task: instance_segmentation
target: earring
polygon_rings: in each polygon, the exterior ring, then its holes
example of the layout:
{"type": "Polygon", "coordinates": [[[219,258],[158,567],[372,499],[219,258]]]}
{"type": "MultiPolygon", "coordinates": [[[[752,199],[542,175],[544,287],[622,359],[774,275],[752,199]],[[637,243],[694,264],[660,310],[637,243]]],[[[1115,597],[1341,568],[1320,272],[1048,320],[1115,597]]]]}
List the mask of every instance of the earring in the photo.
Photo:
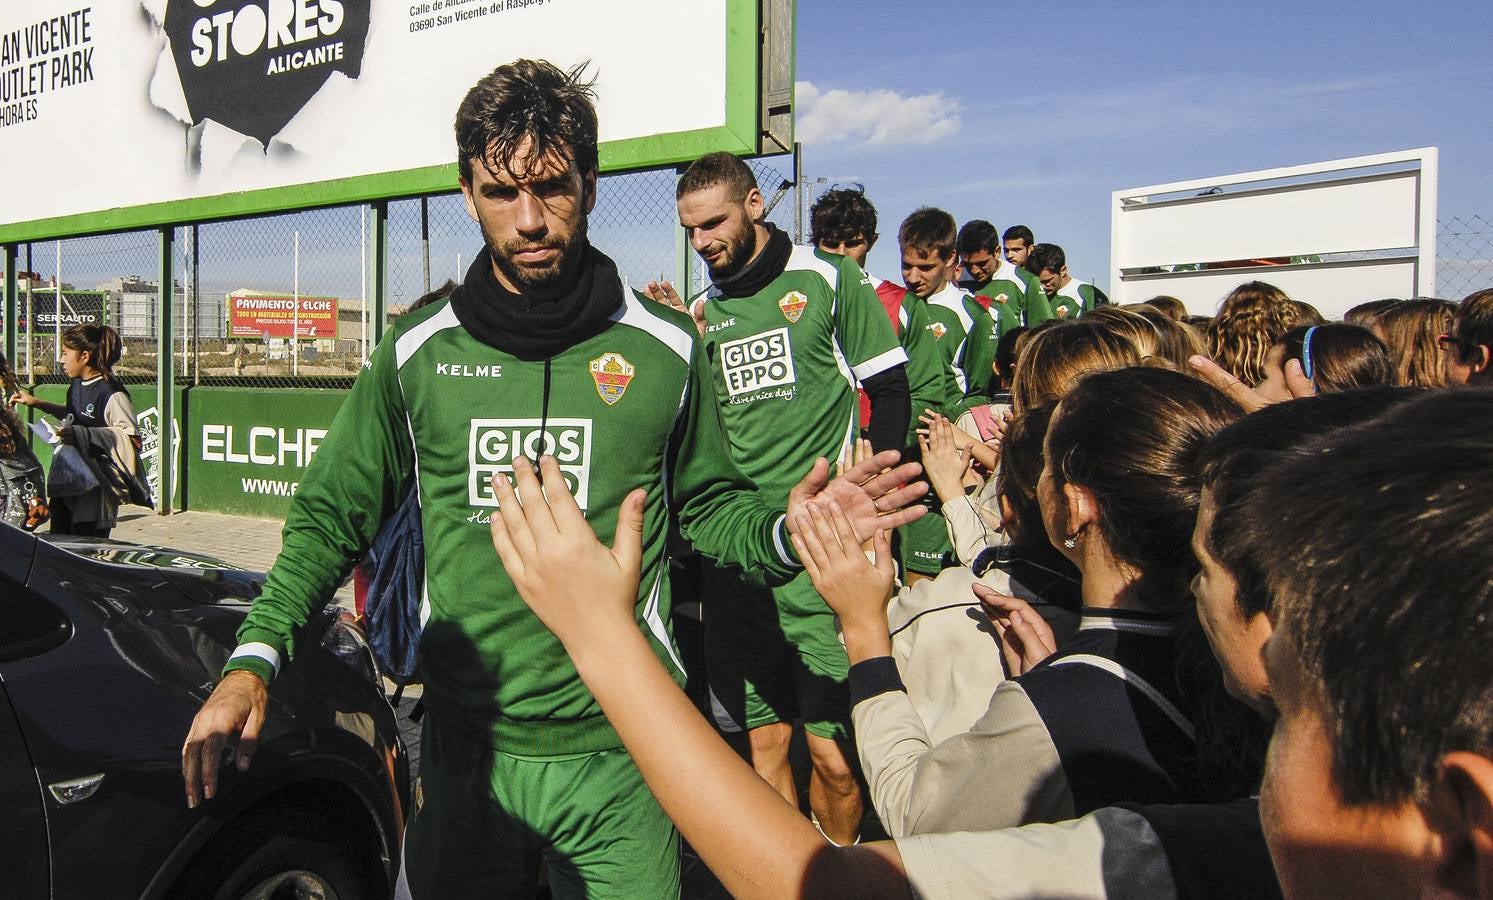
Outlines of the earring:
{"type": "Polygon", "coordinates": [[[1063,544],[1066,549],[1072,550],[1076,548],[1077,540],[1075,536],[1070,536],[1063,541],[1063,544]]]}

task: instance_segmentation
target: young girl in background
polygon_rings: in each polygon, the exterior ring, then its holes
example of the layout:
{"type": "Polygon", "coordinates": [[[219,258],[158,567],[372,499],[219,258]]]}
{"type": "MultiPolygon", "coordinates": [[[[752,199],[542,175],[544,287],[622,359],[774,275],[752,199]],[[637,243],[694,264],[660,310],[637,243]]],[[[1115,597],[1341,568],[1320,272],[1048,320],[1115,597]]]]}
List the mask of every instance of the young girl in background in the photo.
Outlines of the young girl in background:
{"type": "MultiPolygon", "coordinates": [[[[10,403],[31,406],[60,419],[72,414],[72,424],[59,430],[60,441],[78,448],[86,460],[95,455],[109,455],[124,462],[131,473],[138,467],[138,430],[130,393],[112,372],[122,353],[119,333],[107,325],[79,324],[63,332],[60,365],[70,379],[65,406],[45,401],[22,389],[11,396],[10,403]]],[[[100,478],[100,485],[88,493],[68,498],[51,498],[52,533],[107,537],[116,521],[119,499],[105,478],[100,478]]]]}

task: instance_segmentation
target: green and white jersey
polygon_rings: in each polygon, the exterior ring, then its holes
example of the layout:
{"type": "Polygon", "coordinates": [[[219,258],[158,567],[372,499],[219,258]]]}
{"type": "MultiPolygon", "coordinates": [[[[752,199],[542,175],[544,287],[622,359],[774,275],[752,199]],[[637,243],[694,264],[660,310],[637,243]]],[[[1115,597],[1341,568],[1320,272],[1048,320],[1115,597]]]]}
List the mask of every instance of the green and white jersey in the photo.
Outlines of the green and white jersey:
{"type": "Polygon", "coordinates": [[[267,677],[294,648],[297,630],[332,593],[403,497],[412,476],[418,488],[426,563],[420,670],[427,704],[448,724],[514,754],[546,757],[622,746],[556,638],[525,606],[493,550],[488,524],[498,505],[488,479],[511,472],[516,456],[554,455],[585,515],[603,543],[613,540],[619,504],[633,488],[646,488],[642,572],[635,617],[667,669],[682,670],[670,640],[666,542],[673,510],[684,534],[705,556],[782,580],[800,571],[789,551],[780,508],[768,507],[729,458],[705,356],[690,318],[623,289],[624,301],[605,330],[542,361],[524,361],[476,339],[461,325],[448,299],[401,318],[371,356],[306,472],[285,524],[283,548],[239,635],[240,646],[227,668],[247,668],[267,677]]]}
{"type": "Polygon", "coordinates": [[[1071,278],[1068,283],[1060,288],[1049,300],[1054,319],[1074,319],[1094,309],[1095,289],[1091,284],[1071,278]]]}
{"type": "Polygon", "coordinates": [[[934,337],[950,370],[961,396],[983,396],[993,373],[991,368],[997,340],[996,324],[990,314],[968,294],[951,282],[926,300],[930,321],[927,329],[934,337]]]}
{"type": "Polygon", "coordinates": [[[1022,268],[1013,265],[1002,257],[1000,263],[989,282],[976,292],[989,300],[988,309],[996,324],[998,336],[1017,326],[1025,325],[1029,327],[1053,317],[1046,295],[1036,277],[1022,268]]]}
{"type": "Polygon", "coordinates": [[[911,292],[904,292],[898,314],[898,338],[908,357],[907,368],[911,406],[908,439],[908,447],[917,446],[917,429],[923,426],[918,417],[928,410],[944,413],[961,398],[950,367],[946,365],[936,341],[928,327],[931,323],[926,303],[911,292]]]}
{"type": "Polygon", "coordinates": [[[794,246],[783,272],[754,295],[727,299],[712,290],[705,303],[705,344],[715,381],[715,390],[733,459],[771,503],[785,503],[788,491],[807,473],[816,456],[838,461],[853,447],[858,431],[856,383],[908,361],[869,279],[851,259],[794,246]]]}

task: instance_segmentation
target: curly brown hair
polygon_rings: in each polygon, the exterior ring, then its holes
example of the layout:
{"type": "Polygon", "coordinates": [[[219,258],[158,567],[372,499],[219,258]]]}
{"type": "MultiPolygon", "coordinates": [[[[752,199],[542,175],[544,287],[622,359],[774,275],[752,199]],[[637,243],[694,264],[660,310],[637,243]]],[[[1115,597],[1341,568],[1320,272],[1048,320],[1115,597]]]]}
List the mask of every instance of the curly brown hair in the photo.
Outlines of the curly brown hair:
{"type": "Polygon", "coordinates": [[[1224,300],[1207,329],[1208,354],[1221,366],[1243,382],[1253,387],[1264,378],[1264,361],[1272,345],[1288,330],[1301,322],[1304,312],[1303,307],[1279,288],[1264,282],[1252,281],[1235,288],[1224,300]]]}

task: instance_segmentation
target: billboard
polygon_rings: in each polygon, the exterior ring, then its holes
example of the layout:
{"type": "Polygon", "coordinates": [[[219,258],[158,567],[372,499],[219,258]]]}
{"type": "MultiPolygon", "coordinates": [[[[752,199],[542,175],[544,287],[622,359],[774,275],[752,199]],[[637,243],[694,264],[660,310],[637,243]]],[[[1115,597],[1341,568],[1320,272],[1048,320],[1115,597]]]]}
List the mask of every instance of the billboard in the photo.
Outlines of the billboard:
{"type": "Polygon", "coordinates": [[[295,296],[268,294],[253,292],[237,292],[227,296],[230,337],[272,338],[335,338],[337,333],[338,299],[333,297],[295,296]]]}
{"type": "Polygon", "coordinates": [[[49,333],[82,324],[105,324],[106,296],[103,292],[70,290],[65,288],[61,293],[61,315],[58,314],[58,296],[55,291],[46,289],[31,292],[29,304],[23,294],[18,305],[17,331],[21,333],[32,331],[31,322],[35,322],[34,332],[49,333]]]}
{"type": "Polygon", "coordinates": [[[589,60],[597,85],[603,169],[671,165],[710,150],[756,151],[758,138],[758,0],[290,0],[10,0],[0,6],[0,156],[14,176],[0,218],[0,243],[450,190],[455,187],[453,118],[461,98],[476,80],[501,63],[522,57],[546,58],[566,68],[589,60]]]}
{"type": "Polygon", "coordinates": [[[1139,302],[1159,294],[1180,298],[1192,313],[1211,316],[1232,288],[1259,279],[1280,287],[1294,298],[1311,303],[1328,318],[1336,318],[1356,303],[1386,297],[1428,296],[1434,293],[1438,149],[1430,147],[1273,169],[1232,174],[1118,191],[1112,195],[1111,297],[1115,303],[1139,302]]]}

